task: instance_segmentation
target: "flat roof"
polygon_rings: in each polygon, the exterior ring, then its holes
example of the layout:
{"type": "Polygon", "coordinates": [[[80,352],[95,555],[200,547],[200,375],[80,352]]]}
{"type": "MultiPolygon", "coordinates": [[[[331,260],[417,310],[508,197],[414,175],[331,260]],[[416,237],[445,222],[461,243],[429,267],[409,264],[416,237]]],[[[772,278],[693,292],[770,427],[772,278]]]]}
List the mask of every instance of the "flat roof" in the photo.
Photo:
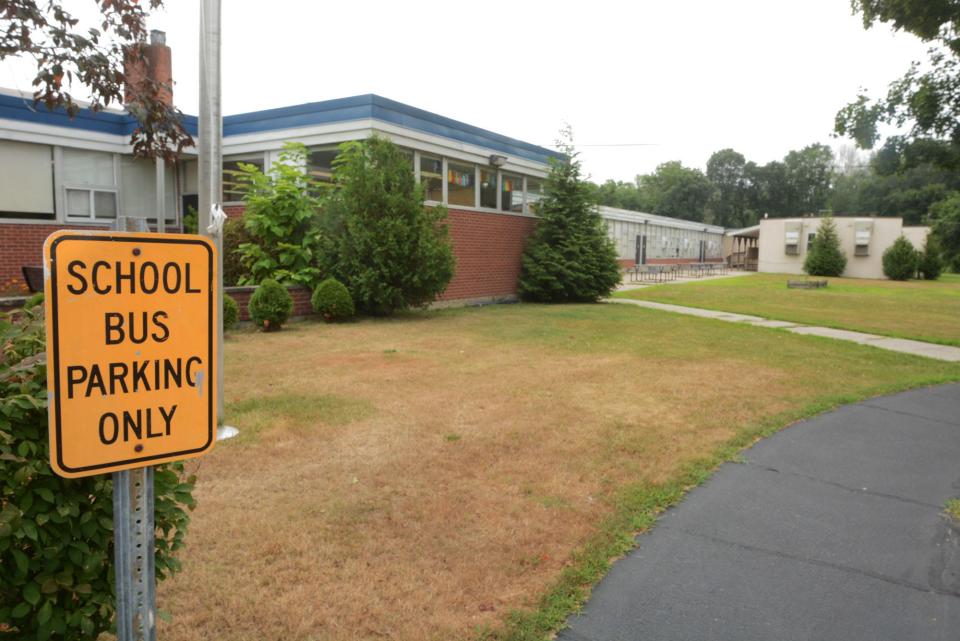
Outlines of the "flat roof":
{"type": "Polygon", "coordinates": [[[723,227],[700,222],[657,215],[600,205],[599,210],[603,218],[629,222],[653,224],[668,227],[721,234],[725,231],[723,227]]]}
{"type": "MultiPolygon", "coordinates": [[[[545,164],[552,158],[563,159],[561,153],[436,114],[373,94],[355,96],[225,116],[223,120],[223,135],[225,140],[232,136],[281,130],[286,130],[353,121],[374,120],[500,152],[507,155],[545,164]]],[[[63,108],[49,110],[41,104],[34,106],[32,96],[17,91],[0,90],[0,118],[130,137],[138,125],[136,118],[126,111],[110,110],[95,111],[83,106],[72,120],[63,108]]],[[[183,125],[191,135],[197,136],[197,117],[184,114],[183,125]]]]}

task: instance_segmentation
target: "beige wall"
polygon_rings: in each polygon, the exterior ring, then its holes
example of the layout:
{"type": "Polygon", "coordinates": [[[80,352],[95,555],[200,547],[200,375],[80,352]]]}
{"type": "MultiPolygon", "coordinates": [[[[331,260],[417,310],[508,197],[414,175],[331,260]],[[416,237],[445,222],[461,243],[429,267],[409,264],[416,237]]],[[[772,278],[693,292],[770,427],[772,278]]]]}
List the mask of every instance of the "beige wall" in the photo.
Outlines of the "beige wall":
{"type": "MultiPolygon", "coordinates": [[[[902,233],[918,248],[922,246],[929,227],[902,227],[902,218],[835,218],[842,251],[847,255],[847,264],[844,277],[883,279],[882,254],[902,233]],[[854,229],[856,220],[871,220],[873,225],[868,256],[855,256],[854,229]]],[[[759,272],[803,274],[803,264],[808,252],[809,234],[816,233],[822,219],[818,218],[764,219],[760,221],[759,262],[759,272]],[[802,222],[799,251],[796,255],[786,254],[785,237],[787,221],[802,222]]]]}

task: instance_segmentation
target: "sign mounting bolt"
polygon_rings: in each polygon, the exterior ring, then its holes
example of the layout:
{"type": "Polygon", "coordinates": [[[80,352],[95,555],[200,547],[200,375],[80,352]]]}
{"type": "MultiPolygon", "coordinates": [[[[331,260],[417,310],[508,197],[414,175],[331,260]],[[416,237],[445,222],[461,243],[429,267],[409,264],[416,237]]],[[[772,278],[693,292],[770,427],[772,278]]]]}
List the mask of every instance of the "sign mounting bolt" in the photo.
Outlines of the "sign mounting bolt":
{"type": "Polygon", "coordinates": [[[132,251],[132,252],[134,256],[139,256],[141,253],[141,249],[139,248],[134,248],[132,251]]]}

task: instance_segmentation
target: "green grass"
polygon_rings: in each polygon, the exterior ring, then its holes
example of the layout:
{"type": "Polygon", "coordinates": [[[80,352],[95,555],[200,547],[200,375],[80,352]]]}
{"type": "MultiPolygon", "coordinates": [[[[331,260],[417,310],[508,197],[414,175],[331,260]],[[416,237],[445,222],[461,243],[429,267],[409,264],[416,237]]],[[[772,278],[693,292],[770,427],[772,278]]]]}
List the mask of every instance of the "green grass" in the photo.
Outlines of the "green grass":
{"type": "Polygon", "coordinates": [[[960,275],[946,274],[938,281],[912,281],[902,282],[839,278],[830,278],[828,288],[808,290],[786,288],[786,280],[801,277],[776,274],[755,274],[735,278],[657,286],[617,293],[620,297],[749,314],[780,320],[960,346],[960,275]]]}

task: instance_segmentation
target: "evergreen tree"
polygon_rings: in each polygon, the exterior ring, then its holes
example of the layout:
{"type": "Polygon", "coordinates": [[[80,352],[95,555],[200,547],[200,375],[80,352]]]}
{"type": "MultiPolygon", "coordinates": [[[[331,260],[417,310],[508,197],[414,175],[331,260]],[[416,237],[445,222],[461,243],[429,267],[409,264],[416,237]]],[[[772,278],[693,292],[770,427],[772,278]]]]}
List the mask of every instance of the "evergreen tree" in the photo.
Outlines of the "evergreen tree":
{"type": "Polygon", "coordinates": [[[918,259],[917,271],[922,278],[926,280],[937,280],[943,271],[944,267],[944,261],[942,255],[942,249],[935,235],[929,234],[926,239],[923,251],[919,254],[918,259]]]}
{"type": "Polygon", "coordinates": [[[321,258],[325,274],[336,278],[349,289],[358,310],[375,315],[387,315],[406,308],[427,305],[443,292],[453,275],[455,262],[449,240],[444,207],[425,207],[423,188],[415,179],[408,156],[389,140],[377,136],[362,141],[344,143],[334,163],[333,173],[335,188],[324,204],[324,219],[327,247],[321,258]]]}
{"type": "Polygon", "coordinates": [[[803,267],[804,271],[810,275],[817,276],[840,276],[843,272],[847,263],[847,259],[841,248],[835,221],[829,216],[822,220],[813,241],[810,246],[803,267]]]}
{"type": "Polygon", "coordinates": [[[906,280],[915,275],[917,268],[917,252],[910,241],[901,235],[884,253],[882,257],[883,270],[885,275],[892,280],[906,280]]]}
{"type": "Polygon", "coordinates": [[[560,148],[567,155],[565,160],[553,161],[546,183],[545,197],[537,204],[538,224],[524,252],[518,290],[524,300],[543,302],[594,302],[610,294],[620,281],[621,276],[616,249],[608,236],[606,224],[599,214],[591,185],[582,178],[580,162],[573,147],[569,127],[561,132],[560,148]]]}

